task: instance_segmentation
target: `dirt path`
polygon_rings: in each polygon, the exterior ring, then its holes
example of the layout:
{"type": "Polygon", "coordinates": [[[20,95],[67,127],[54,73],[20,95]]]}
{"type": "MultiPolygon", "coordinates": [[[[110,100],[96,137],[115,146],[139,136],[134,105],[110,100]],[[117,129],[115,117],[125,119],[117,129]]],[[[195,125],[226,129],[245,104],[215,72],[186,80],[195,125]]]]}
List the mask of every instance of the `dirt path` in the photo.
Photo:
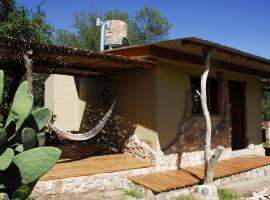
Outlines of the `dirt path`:
{"type": "Polygon", "coordinates": [[[249,197],[252,196],[252,192],[260,192],[264,190],[265,189],[267,189],[268,192],[270,192],[270,176],[267,176],[263,177],[250,180],[247,180],[229,184],[221,187],[230,190],[237,193],[238,194],[245,197],[249,197]]]}

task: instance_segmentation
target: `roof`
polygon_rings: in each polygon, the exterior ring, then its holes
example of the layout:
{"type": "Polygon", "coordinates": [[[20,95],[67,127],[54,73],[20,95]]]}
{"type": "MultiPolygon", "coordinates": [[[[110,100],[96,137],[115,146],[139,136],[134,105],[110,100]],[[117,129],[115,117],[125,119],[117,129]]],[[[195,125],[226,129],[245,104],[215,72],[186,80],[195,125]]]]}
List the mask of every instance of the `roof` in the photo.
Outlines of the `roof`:
{"type": "Polygon", "coordinates": [[[19,70],[19,68],[24,67],[23,62],[23,51],[32,49],[33,53],[32,57],[33,63],[33,68],[34,72],[50,73],[67,74],[76,76],[89,76],[110,73],[117,72],[128,69],[151,68],[154,66],[154,62],[118,55],[114,55],[107,52],[100,52],[60,46],[50,44],[46,44],[35,41],[31,41],[22,39],[3,36],[0,36],[0,68],[7,69],[19,70]]]}
{"type": "Polygon", "coordinates": [[[189,37],[187,38],[182,38],[151,43],[126,47],[121,48],[107,51],[107,52],[111,53],[140,58],[147,58],[153,60],[167,59],[168,60],[174,60],[185,63],[191,63],[197,65],[203,65],[203,51],[213,46],[211,65],[212,67],[222,69],[240,72],[258,76],[268,78],[270,77],[270,60],[262,57],[245,52],[223,45],[211,41],[198,38],[194,37],[189,37]]]}

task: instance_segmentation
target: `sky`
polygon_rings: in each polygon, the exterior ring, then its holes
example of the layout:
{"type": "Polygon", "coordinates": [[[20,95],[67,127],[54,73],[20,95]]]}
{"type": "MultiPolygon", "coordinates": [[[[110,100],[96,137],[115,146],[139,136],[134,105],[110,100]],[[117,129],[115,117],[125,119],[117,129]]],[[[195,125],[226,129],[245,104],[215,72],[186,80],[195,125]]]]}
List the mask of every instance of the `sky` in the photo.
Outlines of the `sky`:
{"type": "MultiPolygon", "coordinates": [[[[270,59],[270,0],[46,0],[42,8],[46,12],[48,20],[51,23],[57,28],[71,28],[75,12],[90,10],[95,7],[104,12],[110,9],[117,9],[126,11],[133,17],[138,9],[145,6],[150,6],[156,9],[172,23],[173,27],[170,32],[169,38],[171,39],[194,36],[209,40],[270,59]]],[[[23,5],[31,9],[35,9],[42,0],[17,0],[19,5],[23,5]]]]}

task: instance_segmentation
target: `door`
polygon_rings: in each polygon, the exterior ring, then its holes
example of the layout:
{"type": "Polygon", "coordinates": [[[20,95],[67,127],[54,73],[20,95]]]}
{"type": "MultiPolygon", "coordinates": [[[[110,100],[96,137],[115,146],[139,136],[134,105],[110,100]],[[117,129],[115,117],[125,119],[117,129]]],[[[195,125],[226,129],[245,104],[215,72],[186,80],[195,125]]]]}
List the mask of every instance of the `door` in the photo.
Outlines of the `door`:
{"type": "Polygon", "coordinates": [[[246,84],[243,82],[233,81],[229,81],[229,95],[231,107],[231,114],[232,136],[231,140],[232,150],[235,150],[245,148],[247,144],[246,127],[246,84]]]}

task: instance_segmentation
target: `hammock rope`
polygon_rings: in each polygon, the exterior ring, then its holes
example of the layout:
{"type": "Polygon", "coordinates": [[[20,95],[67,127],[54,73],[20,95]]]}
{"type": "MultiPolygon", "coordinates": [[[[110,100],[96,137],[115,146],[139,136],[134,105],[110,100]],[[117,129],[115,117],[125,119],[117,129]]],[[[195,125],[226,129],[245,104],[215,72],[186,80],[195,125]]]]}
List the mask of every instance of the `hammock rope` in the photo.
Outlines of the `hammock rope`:
{"type": "Polygon", "coordinates": [[[103,128],[107,122],[111,114],[116,103],[116,99],[112,104],[110,108],[100,121],[98,123],[95,127],[84,133],[81,133],[75,134],[57,127],[57,126],[49,122],[48,124],[50,129],[54,131],[57,135],[68,140],[77,141],[83,141],[88,140],[96,136],[103,128]]]}

